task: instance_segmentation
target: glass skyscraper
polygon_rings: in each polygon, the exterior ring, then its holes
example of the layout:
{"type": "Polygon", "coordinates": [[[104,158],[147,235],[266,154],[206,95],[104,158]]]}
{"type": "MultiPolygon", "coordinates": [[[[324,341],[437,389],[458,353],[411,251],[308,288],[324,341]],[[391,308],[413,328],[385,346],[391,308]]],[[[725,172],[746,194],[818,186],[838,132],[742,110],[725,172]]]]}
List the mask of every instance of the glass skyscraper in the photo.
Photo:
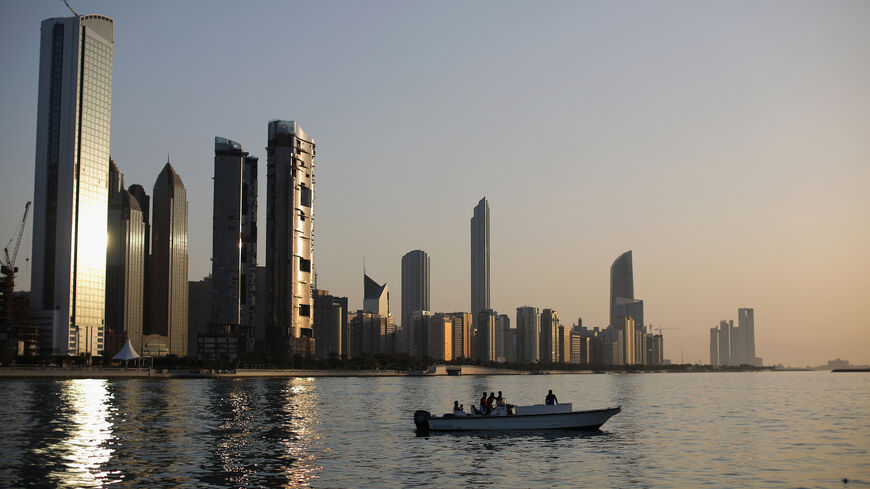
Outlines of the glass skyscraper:
{"type": "Polygon", "coordinates": [[[411,313],[418,310],[430,310],[430,259],[427,253],[421,250],[413,250],[404,255],[401,262],[402,274],[401,320],[403,325],[411,313]]]}
{"type": "Polygon", "coordinates": [[[189,310],[188,263],[188,205],[185,188],[182,181],[168,161],[156,180],[153,190],[152,243],[151,249],[150,298],[151,314],[148,335],[159,335],[168,348],[168,353],[182,357],[187,356],[188,346],[188,314],[189,310]]]}
{"type": "Polygon", "coordinates": [[[113,19],[100,15],[84,15],[65,18],[52,18],[42,22],[41,33],[33,220],[31,309],[42,329],[43,351],[61,355],[101,355],[104,348],[104,336],[108,186],[113,56],[113,19]]]}

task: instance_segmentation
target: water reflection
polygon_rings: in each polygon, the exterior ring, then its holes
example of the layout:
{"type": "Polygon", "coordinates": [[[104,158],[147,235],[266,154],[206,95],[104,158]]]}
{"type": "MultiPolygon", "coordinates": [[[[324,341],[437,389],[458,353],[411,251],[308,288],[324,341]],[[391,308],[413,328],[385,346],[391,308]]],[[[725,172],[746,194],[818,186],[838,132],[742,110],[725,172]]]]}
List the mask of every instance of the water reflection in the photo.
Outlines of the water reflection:
{"type": "Polygon", "coordinates": [[[112,438],[112,424],[109,419],[111,396],[107,389],[107,381],[98,379],[81,379],[67,382],[63,385],[60,396],[62,406],[61,411],[65,416],[58,420],[60,425],[59,429],[66,431],[67,435],[58,442],[47,446],[45,450],[62,459],[64,463],[56,470],[47,475],[56,485],[64,487],[100,487],[116,480],[120,474],[116,471],[106,471],[103,467],[111,458],[113,450],[109,445],[112,438]]]}

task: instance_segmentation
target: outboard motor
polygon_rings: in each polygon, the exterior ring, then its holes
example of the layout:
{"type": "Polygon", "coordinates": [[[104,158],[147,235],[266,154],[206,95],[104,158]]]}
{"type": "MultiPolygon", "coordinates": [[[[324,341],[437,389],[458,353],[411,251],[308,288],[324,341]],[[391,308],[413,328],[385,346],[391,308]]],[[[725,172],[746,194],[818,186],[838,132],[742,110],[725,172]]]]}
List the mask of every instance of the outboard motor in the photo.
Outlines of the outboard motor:
{"type": "Polygon", "coordinates": [[[418,434],[422,434],[424,435],[429,433],[429,425],[428,421],[431,416],[430,412],[423,410],[418,410],[414,412],[414,421],[418,434]]]}

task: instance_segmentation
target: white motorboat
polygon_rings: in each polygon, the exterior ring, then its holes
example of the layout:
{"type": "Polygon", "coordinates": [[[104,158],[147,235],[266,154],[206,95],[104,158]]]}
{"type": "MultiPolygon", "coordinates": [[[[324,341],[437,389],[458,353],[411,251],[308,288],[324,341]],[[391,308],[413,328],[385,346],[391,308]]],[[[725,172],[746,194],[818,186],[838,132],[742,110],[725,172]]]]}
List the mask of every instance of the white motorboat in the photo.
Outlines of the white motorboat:
{"type": "Polygon", "coordinates": [[[592,431],[598,429],[611,417],[621,411],[621,407],[581,411],[573,411],[571,403],[555,405],[514,406],[514,410],[509,412],[503,407],[496,408],[488,415],[459,411],[438,416],[432,416],[428,411],[419,410],[414,413],[414,420],[418,433],[427,433],[431,431],[480,431],[547,430],[551,429],[592,431]]]}

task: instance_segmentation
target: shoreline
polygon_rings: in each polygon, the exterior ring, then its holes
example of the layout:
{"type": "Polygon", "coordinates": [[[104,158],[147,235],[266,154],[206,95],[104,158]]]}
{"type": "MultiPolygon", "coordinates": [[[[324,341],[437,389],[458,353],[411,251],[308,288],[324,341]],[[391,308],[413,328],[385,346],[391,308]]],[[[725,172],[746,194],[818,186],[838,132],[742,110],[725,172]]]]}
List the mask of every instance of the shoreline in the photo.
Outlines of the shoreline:
{"type": "MultiPolygon", "coordinates": [[[[77,379],[232,379],[255,378],[333,377],[435,377],[450,376],[446,370],[456,370],[457,365],[438,365],[428,371],[372,370],[286,369],[230,369],[226,370],[208,369],[150,369],[146,367],[139,368],[73,367],[0,367],[0,380],[39,379],[54,380],[77,379]]],[[[709,371],[689,369],[683,370],[661,369],[653,369],[630,372],[602,370],[549,370],[533,371],[462,365],[460,375],[581,375],[619,373],[696,373],[709,371]]],[[[744,372],[758,372],[752,369],[744,372]]]]}

